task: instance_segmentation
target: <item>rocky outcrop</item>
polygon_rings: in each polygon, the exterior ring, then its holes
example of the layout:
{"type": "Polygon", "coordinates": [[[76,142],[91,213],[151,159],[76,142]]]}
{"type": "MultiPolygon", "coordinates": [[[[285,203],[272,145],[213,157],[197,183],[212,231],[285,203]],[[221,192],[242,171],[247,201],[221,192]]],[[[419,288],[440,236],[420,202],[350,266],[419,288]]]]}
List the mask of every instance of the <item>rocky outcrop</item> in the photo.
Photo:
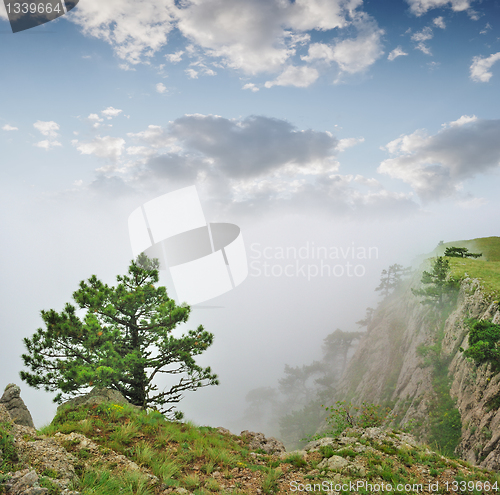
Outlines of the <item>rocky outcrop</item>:
{"type": "Polygon", "coordinates": [[[407,424],[412,421],[422,423],[421,438],[425,442],[429,420],[429,412],[435,397],[433,382],[433,366],[429,362],[432,356],[425,357],[425,351],[440,341],[440,360],[447,363],[452,384],[450,394],[456,401],[463,425],[461,441],[456,452],[469,462],[496,470],[500,470],[500,376],[492,374],[487,366],[477,367],[465,359],[459,349],[467,347],[468,335],[467,318],[486,319],[500,324],[500,307],[498,301],[494,301],[483,291],[480,281],[467,278],[461,282],[456,308],[442,325],[430,307],[420,304],[419,299],[412,294],[411,289],[419,286],[422,271],[417,271],[402,291],[389,297],[379,306],[342,379],[334,400],[346,399],[356,403],[394,403],[393,412],[398,424],[407,424]],[[440,327],[443,334],[438,335],[440,327]]]}
{"type": "Polygon", "coordinates": [[[4,406],[16,424],[22,425],[34,428],[33,419],[28,409],[20,396],[20,389],[17,385],[10,383],[6,388],[0,400],[0,404],[4,406]]]}
{"type": "MultiPolygon", "coordinates": [[[[69,400],[58,407],[57,412],[60,412],[64,408],[69,408],[74,409],[86,405],[100,404],[106,402],[110,402],[116,404],[130,404],[124,396],[118,391],[111,389],[94,387],[89,393],[69,400]]],[[[140,407],[137,406],[131,406],[136,407],[139,411],[140,407]]]]}
{"type": "MultiPolygon", "coordinates": [[[[450,372],[453,377],[451,395],[457,398],[457,406],[460,412],[462,420],[462,436],[461,441],[457,448],[457,453],[466,460],[472,463],[495,470],[500,470],[500,374],[492,372],[490,364],[477,367],[463,357],[462,353],[458,353],[454,357],[450,367],[450,372]]],[[[469,314],[478,319],[486,319],[500,325],[500,310],[498,300],[490,303],[483,299],[483,303],[476,308],[472,307],[464,307],[463,310],[470,310],[462,316],[469,314]]],[[[457,339],[463,348],[468,348],[468,341],[467,336],[458,334],[457,339]]],[[[479,302],[476,298],[472,298],[471,302],[479,302]]]]}
{"type": "Polygon", "coordinates": [[[267,454],[278,454],[282,453],[286,451],[284,444],[280,441],[273,437],[266,438],[263,433],[259,433],[251,432],[246,430],[241,432],[240,436],[250,441],[249,442],[249,448],[252,450],[261,450],[267,454]]]}

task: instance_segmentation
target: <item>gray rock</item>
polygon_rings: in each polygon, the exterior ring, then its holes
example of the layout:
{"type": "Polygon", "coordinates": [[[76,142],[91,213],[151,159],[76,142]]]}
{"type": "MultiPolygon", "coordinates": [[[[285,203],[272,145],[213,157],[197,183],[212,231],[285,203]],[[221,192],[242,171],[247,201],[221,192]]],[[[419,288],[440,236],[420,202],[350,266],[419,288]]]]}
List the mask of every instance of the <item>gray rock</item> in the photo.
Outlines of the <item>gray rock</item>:
{"type": "Polygon", "coordinates": [[[250,440],[249,445],[250,450],[263,450],[267,454],[280,454],[287,451],[284,444],[280,441],[273,437],[266,438],[263,433],[259,433],[251,432],[246,430],[241,432],[241,436],[246,438],[250,440]]]}
{"type": "Polygon", "coordinates": [[[6,408],[5,405],[0,403],[0,423],[11,423],[12,425],[13,421],[12,418],[6,408]]]}
{"type": "Polygon", "coordinates": [[[32,417],[24,402],[20,396],[20,388],[14,384],[8,384],[0,400],[0,404],[4,405],[9,414],[14,422],[19,425],[28,426],[34,428],[34,425],[32,417]]]}
{"type": "MultiPolygon", "coordinates": [[[[109,402],[116,404],[130,404],[124,396],[120,392],[111,389],[95,387],[87,394],[71,399],[60,405],[57,409],[58,414],[63,409],[69,408],[74,409],[84,405],[88,405],[99,404],[109,402]]],[[[136,406],[132,406],[138,409],[141,407],[136,406]]]]}
{"type": "Polygon", "coordinates": [[[318,440],[312,441],[307,444],[303,447],[303,450],[307,451],[311,451],[313,452],[318,450],[322,446],[330,446],[334,448],[338,448],[338,444],[337,440],[331,437],[323,437],[325,438],[321,438],[318,440]]]}
{"type": "Polygon", "coordinates": [[[38,487],[32,487],[22,492],[22,495],[46,495],[50,492],[49,491],[47,488],[38,487]]]}
{"type": "Polygon", "coordinates": [[[344,458],[340,456],[334,455],[329,458],[324,460],[317,465],[318,469],[323,469],[327,468],[328,470],[333,471],[340,472],[341,470],[349,465],[349,462],[344,458]]]}
{"type": "Polygon", "coordinates": [[[35,470],[31,470],[25,474],[17,479],[13,478],[11,481],[12,487],[8,493],[15,495],[22,494],[30,488],[37,484],[38,480],[38,476],[35,470]]]}

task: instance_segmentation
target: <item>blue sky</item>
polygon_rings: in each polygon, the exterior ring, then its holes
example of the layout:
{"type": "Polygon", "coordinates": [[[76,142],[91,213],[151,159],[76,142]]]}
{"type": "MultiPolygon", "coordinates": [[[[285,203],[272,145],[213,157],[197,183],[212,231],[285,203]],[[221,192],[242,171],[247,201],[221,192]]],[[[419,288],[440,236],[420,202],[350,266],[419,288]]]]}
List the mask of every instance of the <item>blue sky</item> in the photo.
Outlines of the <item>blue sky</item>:
{"type": "MultiPolygon", "coordinates": [[[[413,256],[432,249],[438,241],[498,235],[500,139],[500,2],[496,0],[301,0],[208,0],[180,1],[82,0],[70,14],[42,26],[13,35],[0,5],[0,57],[2,63],[0,119],[2,263],[5,279],[0,327],[10,347],[1,358],[1,376],[7,381],[18,381],[23,336],[29,336],[41,323],[38,312],[46,307],[62,308],[79,281],[95,273],[111,282],[116,274],[124,272],[131,256],[127,227],[127,216],[139,205],[161,194],[195,184],[210,218],[240,224],[248,248],[253,242],[272,246],[318,244],[379,246],[380,259],[370,261],[363,280],[271,280],[256,278],[217,301],[224,310],[193,314],[194,323],[199,321],[216,334],[216,343],[205,359],[219,361],[222,384],[217,392],[201,391],[185,401],[188,413],[199,422],[226,421],[224,414],[239,415],[247,388],[265,384],[268,376],[278,377],[285,363],[301,364],[318,353],[322,338],[337,327],[348,328],[374,300],[373,289],[382,268],[395,262],[410,262],[413,256]],[[251,331],[255,336],[249,357],[239,361],[234,356],[251,331]],[[305,301],[315,315],[312,322],[289,309],[305,301]],[[239,375],[231,370],[232,359],[248,368],[239,375]],[[201,415],[198,401],[218,402],[201,415]],[[295,337],[277,345],[285,332],[295,337]],[[255,358],[264,365],[252,370],[255,358]],[[260,316],[249,310],[261,307],[260,316]]],[[[50,419],[50,397],[23,388],[27,400],[42,403],[37,422],[50,419]]]]}

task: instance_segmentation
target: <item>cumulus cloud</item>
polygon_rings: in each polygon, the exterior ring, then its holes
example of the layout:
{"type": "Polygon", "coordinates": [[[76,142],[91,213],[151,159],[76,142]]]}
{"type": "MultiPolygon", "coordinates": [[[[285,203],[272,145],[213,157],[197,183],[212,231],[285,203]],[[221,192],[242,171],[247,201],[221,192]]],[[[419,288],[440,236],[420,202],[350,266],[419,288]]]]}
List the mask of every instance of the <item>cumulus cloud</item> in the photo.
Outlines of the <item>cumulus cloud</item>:
{"type": "Polygon", "coordinates": [[[101,111],[101,115],[102,114],[109,120],[119,115],[122,111],[121,109],[117,109],[111,106],[109,108],[108,106],[105,110],[101,111]]]}
{"type": "Polygon", "coordinates": [[[62,146],[62,144],[55,139],[59,136],[58,132],[60,128],[60,125],[53,121],[38,121],[33,124],[33,127],[39,131],[43,136],[47,136],[49,138],[36,143],[35,142],[34,146],[44,149],[47,151],[53,148],[62,146]]]}
{"type": "MultiPolygon", "coordinates": [[[[134,65],[150,57],[167,44],[167,37],[174,25],[190,44],[164,56],[171,63],[179,63],[184,56],[201,60],[216,58],[218,66],[240,70],[247,74],[270,73],[282,73],[288,67],[293,66],[291,58],[297,55],[298,48],[310,45],[312,31],[321,32],[336,30],[334,34],[340,36],[334,46],[334,57],[343,71],[351,73],[359,72],[375,62],[381,53],[381,31],[372,17],[361,11],[363,0],[296,0],[292,2],[279,0],[187,0],[180,2],[173,0],[160,0],[154,3],[143,0],[108,0],[104,6],[99,0],[88,0],[69,18],[80,25],[84,33],[101,39],[112,45],[117,55],[126,62],[121,65],[128,70],[134,65]],[[358,38],[346,39],[343,30],[353,26],[359,30],[358,38]]],[[[196,78],[201,71],[195,68],[185,71],[189,77],[196,78]]],[[[213,69],[206,69],[202,74],[215,75],[213,69]]]]}
{"type": "Polygon", "coordinates": [[[485,35],[489,32],[488,31],[492,29],[492,27],[488,21],[485,26],[480,32],[480,34],[485,35]]]}
{"type": "Polygon", "coordinates": [[[470,116],[466,115],[462,115],[458,120],[452,121],[448,123],[443,124],[442,127],[452,127],[461,126],[468,123],[475,122],[479,119],[474,115],[470,116]]]}
{"type": "Polygon", "coordinates": [[[98,115],[99,114],[93,113],[89,115],[86,120],[91,124],[93,128],[98,128],[102,125],[101,123],[105,120],[98,115]]]}
{"type": "Polygon", "coordinates": [[[433,19],[433,25],[439,28],[444,29],[446,28],[446,25],[442,16],[440,16],[433,19]]]}
{"type": "MultiPolygon", "coordinates": [[[[302,130],[283,120],[259,116],[231,120],[220,116],[194,114],[181,117],[164,126],[152,125],[141,131],[127,134],[127,147],[118,142],[119,153],[113,156],[105,152],[99,154],[115,160],[110,166],[98,169],[99,175],[91,188],[112,194],[123,194],[145,189],[150,193],[174,189],[195,183],[200,186],[216,208],[230,208],[240,212],[266,211],[270,208],[300,209],[315,207],[331,215],[369,215],[394,212],[405,214],[419,209],[411,195],[387,191],[377,180],[369,177],[339,173],[338,155],[347,148],[363,141],[362,137],[338,140],[332,133],[325,131],[302,130]]],[[[74,143],[80,151],[95,154],[97,148],[95,140],[91,143],[74,143]]]]}
{"type": "Polygon", "coordinates": [[[447,7],[451,8],[454,12],[466,11],[471,8],[472,3],[476,0],[406,0],[410,7],[410,11],[414,14],[420,16],[424,14],[430,10],[437,8],[442,8],[447,7]]]}
{"type": "Polygon", "coordinates": [[[163,83],[159,83],[157,84],[156,85],[156,91],[161,94],[167,92],[167,88],[163,83]]]}
{"type": "Polygon", "coordinates": [[[299,36],[309,30],[324,31],[347,26],[350,22],[348,17],[352,11],[362,4],[362,0],[297,0],[291,3],[274,0],[256,0],[251,2],[244,0],[192,0],[188,7],[179,11],[179,21],[178,26],[182,33],[211,56],[220,57],[227,66],[238,69],[250,74],[270,71],[277,72],[295,53],[295,45],[308,39],[299,36]]]}
{"type": "Polygon", "coordinates": [[[259,88],[253,83],[247,83],[241,88],[244,90],[249,90],[253,92],[255,92],[259,91],[259,88]]]}
{"type": "Polygon", "coordinates": [[[47,136],[51,138],[54,138],[58,136],[58,132],[57,132],[60,128],[59,124],[53,121],[38,121],[33,124],[34,128],[38,130],[42,135],[47,136]]]}
{"type": "Polygon", "coordinates": [[[409,54],[405,52],[404,51],[401,46],[398,46],[390,52],[388,56],[388,60],[391,61],[395,60],[397,57],[402,56],[406,56],[409,54]]]}
{"type": "Polygon", "coordinates": [[[137,64],[145,57],[150,57],[167,43],[167,37],[173,26],[175,10],[174,0],[158,0],[154,2],[143,0],[107,0],[103,2],[99,0],[87,0],[79,5],[71,14],[69,18],[80,26],[85,34],[108,42],[113,48],[118,57],[132,64],[137,64]]]}
{"type": "Polygon", "coordinates": [[[75,140],[72,143],[81,154],[86,155],[94,155],[98,157],[107,159],[115,162],[122,154],[125,146],[125,140],[121,138],[106,136],[102,137],[98,136],[93,139],[94,140],[83,142],[75,140]]]}
{"type": "Polygon", "coordinates": [[[62,144],[56,140],[42,140],[42,141],[35,143],[34,146],[44,149],[47,151],[55,147],[59,147],[63,145],[62,144]]]}
{"type": "Polygon", "coordinates": [[[284,86],[307,87],[316,81],[319,76],[319,72],[314,68],[306,66],[288,66],[277,78],[272,81],[268,81],[264,84],[266,88],[270,88],[273,86],[284,86]]]}
{"type": "Polygon", "coordinates": [[[461,190],[463,181],[482,173],[486,173],[498,168],[500,161],[500,120],[485,120],[472,116],[463,116],[457,120],[444,125],[442,129],[434,135],[430,135],[424,130],[418,130],[411,134],[401,136],[387,144],[386,149],[395,156],[383,161],[377,171],[407,182],[424,201],[436,200],[455,195],[461,190]]]}
{"type": "Polygon", "coordinates": [[[184,53],[184,51],[182,50],[177,51],[177,52],[165,55],[166,59],[170,62],[173,63],[177,63],[181,61],[182,60],[182,56],[184,53]]]}
{"type": "Polygon", "coordinates": [[[8,124],[7,124],[2,127],[2,130],[7,131],[17,131],[20,130],[16,127],[12,126],[8,124]]]}
{"type": "Polygon", "coordinates": [[[341,152],[360,143],[364,142],[364,138],[360,137],[362,138],[344,138],[340,140],[339,141],[336,147],[337,150],[341,152]]]}
{"type": "Polygon", "coordinates": [[[500,52],[496,52],[498,53],[493,54],[488,57],[475,56],[473,59],[473,63],[470,67],[470,77],[473,81],[480,82],[488,82],[493,75],[490,70],[494,63],[500,60],[500,52]]]}
{"type": "Polygon", "coordinates": [[[432,55],[430,48],[424,42],[433,38],[433,32],[430,27],[426,26],[420,31],[413,34],[411,38],[416,44],[415,50],[417,49],[428,55],[432,55]]]}
{"type": "Polygon", "coordinates": [[[197,79],[198,77],[198,72],[195,70],[191,68],[187,69],[186,68],[185,73],[192,79],[197,79]]]}
{"type": "Polygon", "coordinates": [[[377,24],[366,15],[359,15],[356,19],[354,23],[358,30],[358,34],[356,38],[351,38],[340,40],[332,44],[318,43],[310,44],[307,56],[301,56],[302,60],[309,62],[316,61],[323,61],[329,63],[336,62],[340,70],[340,74],[345,73],[352,74],[364,71],[383,55],[381,38],[385,31],[378,28],[377,24]]]}

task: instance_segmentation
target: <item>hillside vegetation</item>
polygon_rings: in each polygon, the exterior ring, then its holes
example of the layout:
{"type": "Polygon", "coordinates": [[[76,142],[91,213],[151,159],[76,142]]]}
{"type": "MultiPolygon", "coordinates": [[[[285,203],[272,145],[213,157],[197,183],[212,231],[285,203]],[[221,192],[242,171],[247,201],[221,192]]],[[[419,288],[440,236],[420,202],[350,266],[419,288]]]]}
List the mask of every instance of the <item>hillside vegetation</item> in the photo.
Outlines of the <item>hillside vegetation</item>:
{"type": "Polygon", "coordinates": [[[482,257],[476,260],[472,259],[458,258],[449,258],[453,276],[461,279],[467,277],[480,280],[487,293],[496,299],[500,298],[500,237],[488,237],[469,240],[456,241],[442,244],[435,251],[433,255],[443,255],[446,247],[463,247],[474,253],[482,253],[482,257]]]}
{"type": "Polygon", "coordinates": [[[3,424],[0,434],[4,456],[0,481],[7,482],[17,469],[35,468],[40,476],[39,483],[49,495],[76,493],[83,495],[165,495],[171,493],[200,495],[217,494],[280,494],[309,491],[320,493],[373,493],[386,491],[389,484],[399,493],[481,493],[486,488],[493,490],[500,485],[498,475],[486,470],[473,467],[462,461],[448,459],[417,443],[413,437],[400,431],[352,428],[335,438],[326,437],[310,443],[306,450],[267,456],[263,451],[250,452],[248,436],[235,436],[224,430],[165,420],[160,413],[139,411],[129,405],[105,403],[62,410],[49,425],[38,432],[31,428],[3,424]],[[67,466],[60,462],[47,467],[53,456],[41,455],[43,442],[52,442],[67,450],[67,466]],[[69,487],[62,491],[59,481],[63,474],[73,470],[74,475],[69,487]],[[30,456],[17,455],[13,434],[16,438],[16,445],[31,444],[30,456]]]}

